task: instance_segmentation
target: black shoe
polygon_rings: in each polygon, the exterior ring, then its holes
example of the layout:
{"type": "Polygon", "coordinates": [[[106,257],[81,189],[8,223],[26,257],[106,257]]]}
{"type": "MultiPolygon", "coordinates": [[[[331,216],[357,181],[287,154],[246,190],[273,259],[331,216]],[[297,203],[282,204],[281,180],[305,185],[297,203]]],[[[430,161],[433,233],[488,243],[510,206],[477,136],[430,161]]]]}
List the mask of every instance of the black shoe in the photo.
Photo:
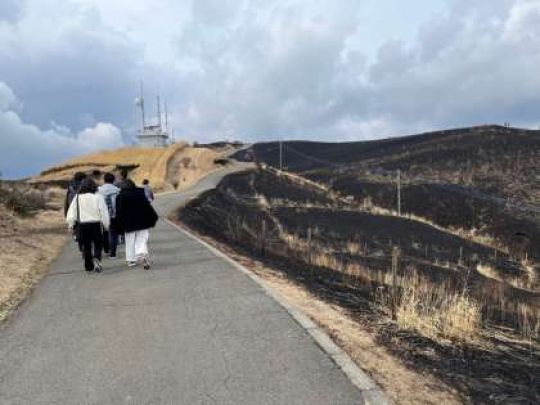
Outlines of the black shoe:
{"type": "Polygon", "coordinates": [[[102,266],[99,260],[98,259],[94,259],[94,271],[97,273],[101,273],[102,269],[102,266]]]}
{"type": "Polygon", "coordinates": [[[151,266],[150,261],[148,257],[149,256],[145,256],[143,259],[143,267],[145,270],[149,270],[151,266]]]}

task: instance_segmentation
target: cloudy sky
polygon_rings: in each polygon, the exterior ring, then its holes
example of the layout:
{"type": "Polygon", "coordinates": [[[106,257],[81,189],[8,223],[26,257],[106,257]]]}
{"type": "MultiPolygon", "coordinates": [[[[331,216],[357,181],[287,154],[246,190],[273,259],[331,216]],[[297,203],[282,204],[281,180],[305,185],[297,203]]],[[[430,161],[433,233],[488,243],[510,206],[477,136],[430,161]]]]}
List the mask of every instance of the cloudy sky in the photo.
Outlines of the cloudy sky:
{"type": "Polygon", "coordinates": [[[149,116],[154,112],[153,100],[158,91],[167,98],[172,122],[177,138],[202,141],[232,138],[248,141],[278,139],[360,140],[402,135],[425,130],[489,123],[509,122],[517,126],[536,128],[540,125],[540,0],[78,0],[0,0],[0,170],[5,177],[26,176],[76,154],[132,143],[138,122],[133,99],[137,96],[140,79],[144,81],[149,116]]]}

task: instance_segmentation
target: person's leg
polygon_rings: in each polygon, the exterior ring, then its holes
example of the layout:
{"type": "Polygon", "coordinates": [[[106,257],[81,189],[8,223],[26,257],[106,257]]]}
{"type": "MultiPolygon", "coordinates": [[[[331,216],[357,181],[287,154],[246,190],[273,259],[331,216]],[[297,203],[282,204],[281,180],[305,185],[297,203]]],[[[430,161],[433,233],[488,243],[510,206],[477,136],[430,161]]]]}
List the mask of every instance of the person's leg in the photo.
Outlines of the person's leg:
{"type": "Polygon", "coordinates": [[[110,233],[111,231],[104,230],[103,233],[103,251],[105,254],[109,254],[110,252],[110,233]]]}
{"type": "Polygon", "coordinates": [[[128,263],[132,262],[136,262],[135,246],[135,242],[136,232],[129,232],[125,233],[125,244],[126,260],[128,263]]]}
{"type": "Polygon", "coordinates": [[[111,218],[111,225],[109,231],[109,249],[110,257],[116,257],[117,252],[118,240],[118,235],[116,231],[116,223],[115,218],[111,218]]]}
{"type": "Polygon", "coordinates": [[[136,232],[135,247],[135,254],[137,258],[142,258],[148,255],[147,241],[148,241],[149,236],[149,232],[146,228],[146,230],[141,230],[136,232]]]}
{"type": "Polygon", "coordinates": [[[102,256],[103,246],[104,237],[102,229],[102,225],[99,223],[95,223],[93,229],[93,237],[94,253],[93,257],[98,260],[100,261],[102,260],[102,256]]]}
{"type": "MultiPolygon", "coordinates": [[[[81,239],[77,241],[79,251],[82,253],[84,252],[84,247],[82,241],[82,236],[81,239]]],[[[83,256],[84,258],[84,253],[83,256]]]]}
{"type": "Polygon", "coordinates": [[[135,244],[135,251],[137,258],[143,262],[144,268],[147,271],[150,267],[150,263],[148,251],[147,243],[149,236],[149,230],[142,230],[137,232],[135,244]]]}
{"type": "Polygon", "coordinates": [[[88,224],[80,224],[81,230],[81,237],[80,244],[82,247],[84,261],[85,271],[93,271],[92,242],[92,233],[91,229],[88,224]]]}

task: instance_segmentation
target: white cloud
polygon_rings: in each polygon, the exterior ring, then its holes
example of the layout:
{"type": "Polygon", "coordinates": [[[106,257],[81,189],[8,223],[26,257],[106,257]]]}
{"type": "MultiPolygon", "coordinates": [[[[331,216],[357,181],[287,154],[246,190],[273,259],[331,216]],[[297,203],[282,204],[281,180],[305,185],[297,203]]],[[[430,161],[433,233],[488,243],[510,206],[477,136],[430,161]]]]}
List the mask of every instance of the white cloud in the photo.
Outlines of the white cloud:
{"type": "Polygon", "coordinates": [[[141,74],[140,62],[143,58],[143,45],[135,42],[124,33],[105,23],[95,8],[77,1],[51,0],[26,0],[18,19],[0,25],[0,80],[8,84],[24,102],[23,119],[45,127],[52,121],[80,130],[90,123],[94,124],[98,121],[113,121],[122,126],[132,121],[131,101],[136,91],[141,74]]]}
{"type": "Polygon", "coordinates": [[[201,141],[235,137],[250,140],[285,138],[312,138],[330,140],[370,139],[437,128],[508,121],[516,125],[531,126],[538,123],[540,104],[540,0],[410,0],[406,5],[400,0],[246,0],[152,0],[26,0],[22,3],[9,0],[0,7],[0,77],[20,98],[25,107],[13,106],[7,94],[2,98],[22,123],[29,122],[70,139],[79,137],[86,128],[97,128],[99,122],[112,122],[130,139],[138,122],[132,102],[137,92],[139,79],[144,79],[149,117],[153,114],[152,100],[158,90],[167,97],[176,136],[201,141]]]}
{"type": "Polygon", "coordinates": [[[35,173],[46,166],[57,164],[70,157],[97,150],[119,147],[123,145],[121,130],[109,123],[97,123],[94,127],[85,129],[77,133],[73,133],[69,128],[53,125],[49,130],[43,130],[36,126],[23,122],[14,107],[19,107],[20,104],[9,87],[0,81],[0,150],[2,150],[2,158],[0,162],[0,171],[4,177],[15,177],[21,174],[28,174],[35,173]]]}
{"type": "Polygon", "coordinates": [[[540,43],[537,39],[540,32],[540,24],[533,24],[538,18],[538,0],[526,1],[528,7],[517,1],[483,1],[471,3],[457,2],[460,6],[437,18],[423,28],[417,40],[411,44],[397,44],[392,47],[382,49],[377,63],[371,67],[373,81],[376,85],[373,96],[380,102],[377,112],[390,114],[394,122],[404,124],[424,121],[430,126],[439,127],[474,124],[511,122],[518,125],[529,125],[537,120],[537,110],[540,106],[540,78],[536,72],[540,62],[540,43]]]}
{"type": "Polygon", "coordinates": [[[22,107],[20,102],[15,95],[11,88],[4,83],[0,81],[0,111],[5,111],[10,109],[18,111],[22,107]]]}
{"type": "Polygon", "coordinates": [[[351,44],[357,43],[358,28],[362,23],[360,2],[340,2],[296,0],[267,3],[247,1],[229,11],[226,18],[214,20],[211,28],[206,26],[207,17],[196,15],[186,26],[179,45],[179,60],[192,67],[179,76],[180,87],[186,96],[176,119],[188,134],[206,134],[218,138],[224,133],[235,133],[252,140],[282,136],[294,138],[347,139],[360,139],[384,136],[411,133],[419,130],[508,121],[517,125],[533,125],[540,107],[540,78],[535,67],[540,65],[538,0],[484,0],[473,2],[454,0],[446,11],[437,13],[419,28],[418,36],[412,41],[388,41],[381,46],[376,59],[372,63],[351,44]]]}

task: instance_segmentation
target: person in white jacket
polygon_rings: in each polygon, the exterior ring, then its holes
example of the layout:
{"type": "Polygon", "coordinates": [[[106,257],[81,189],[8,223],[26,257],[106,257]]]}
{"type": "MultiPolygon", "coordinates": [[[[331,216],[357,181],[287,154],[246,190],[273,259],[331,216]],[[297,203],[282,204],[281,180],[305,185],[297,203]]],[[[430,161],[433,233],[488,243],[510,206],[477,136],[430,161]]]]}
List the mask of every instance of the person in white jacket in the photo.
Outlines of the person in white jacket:
{"type": "Polygon", "coordinates": [[[83,248],[84,265],[86,271],[102,272],[102,267],[101,260],[103,245],[103,229],[107,230],[110,225],[110,219],[108,209],[104,197],[100,194],[96,194],[97,186],[93,179],[87,178],[82,183],[79,192],[70,204],[67,214],[66,219],[70,228],[78,227],[78,232],[83,248]]]}

